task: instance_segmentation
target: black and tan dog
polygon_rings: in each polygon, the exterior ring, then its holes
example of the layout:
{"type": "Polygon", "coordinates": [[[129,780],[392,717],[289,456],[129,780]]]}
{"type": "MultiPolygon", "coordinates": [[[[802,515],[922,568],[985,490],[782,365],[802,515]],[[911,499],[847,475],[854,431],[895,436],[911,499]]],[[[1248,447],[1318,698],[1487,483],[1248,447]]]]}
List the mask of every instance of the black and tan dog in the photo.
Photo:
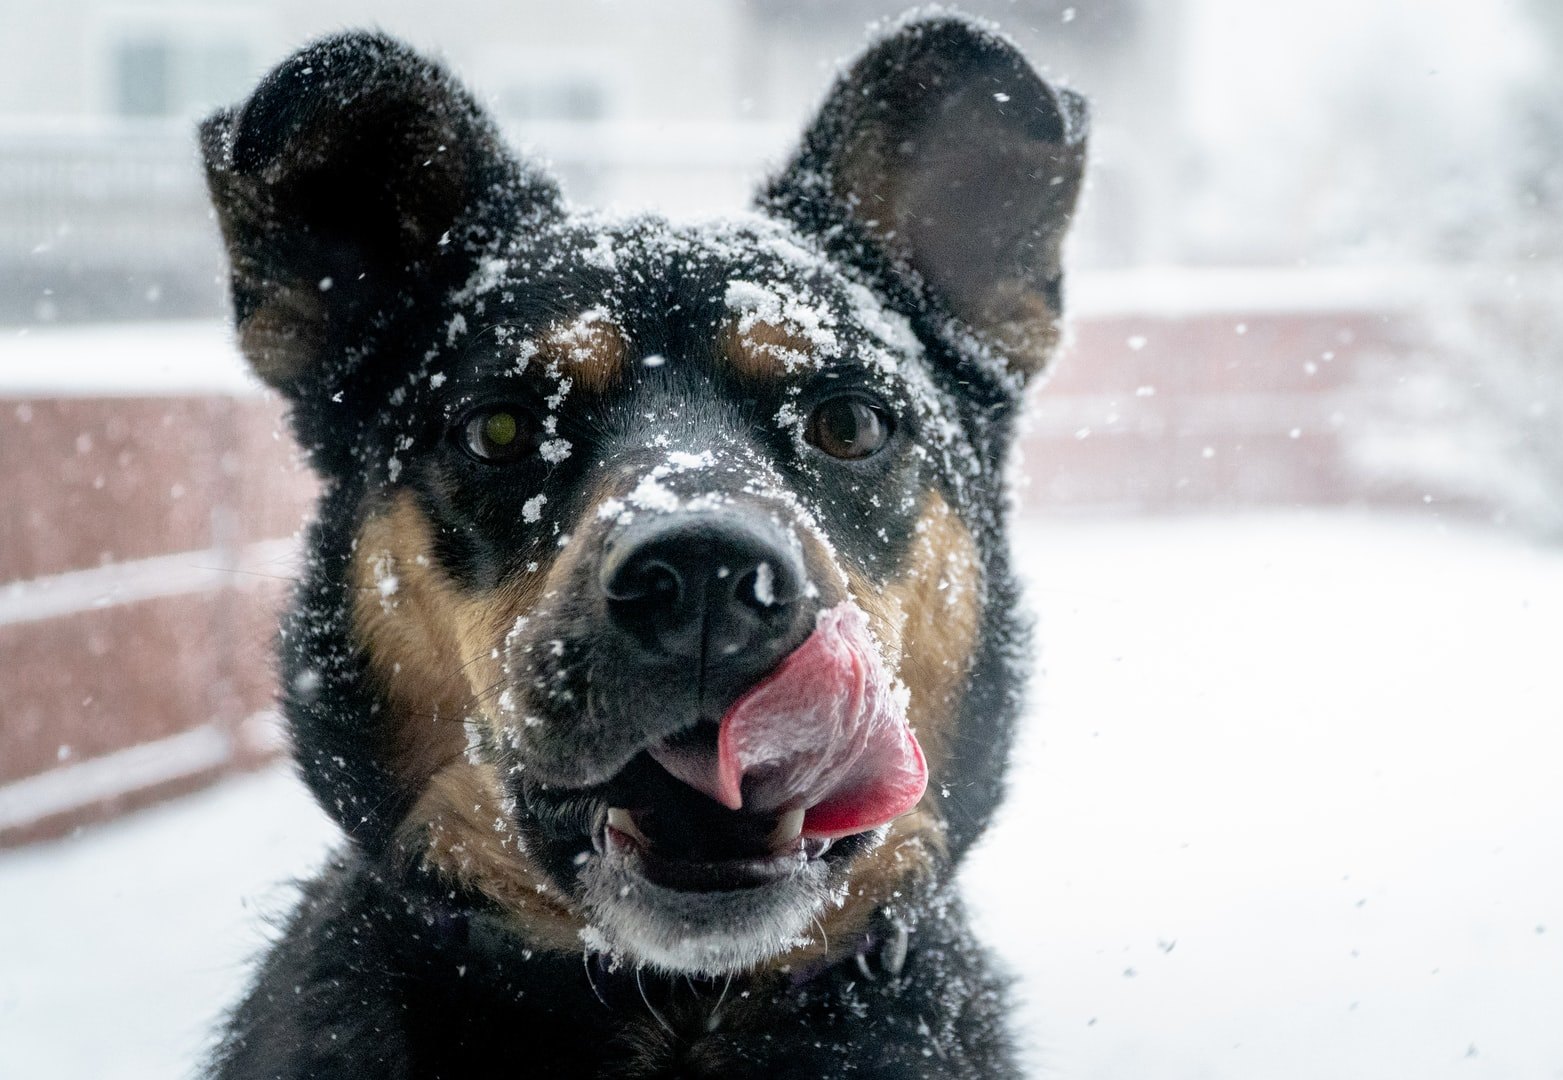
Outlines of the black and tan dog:
{"type": "Polygon", "coordinates": [[[268,75],[247,103],[209,118],[201,131],[211,190],[231,256],[238,338],[257,372],[290,400],[295,431],[326,484],[302,585],[281,637],[286,710],[303,776],[348,836],[344,850],[307,892],[223,1038],[213,1073],[226,1078],[989,1077],[1014,1076],[1003,985],[966,927],[951,876],[996,805],[1028,655],[1006,551],[1004,474],[1018,399],[1058,339],[1061,245],[1080,186],[1086,114],[1078,97],[1045,85],[1010,44],[971,23],[947,16],[902,25],[840,79],[790,164],[762,191],[753,215],[683,226],[652,217],[605,218],[568,211],[553,181],[508,153],[489,120],[446,71],[381,35],[346,34],[311,45],[268,75]]]}

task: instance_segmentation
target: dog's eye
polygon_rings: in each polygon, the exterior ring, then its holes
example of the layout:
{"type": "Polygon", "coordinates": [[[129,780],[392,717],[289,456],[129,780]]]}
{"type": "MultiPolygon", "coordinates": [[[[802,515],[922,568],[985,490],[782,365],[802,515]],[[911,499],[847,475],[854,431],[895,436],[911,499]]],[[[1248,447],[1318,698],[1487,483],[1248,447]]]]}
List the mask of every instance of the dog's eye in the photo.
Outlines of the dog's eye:
{"type": "Polygon", "coordinates": [[[471,455],[482,461],[492,463],[504,463],[516,460],[536,447],[536,441],[528,427],[529,417],[521,410],[507,406],[498,406],[478,410],[467,417],[460,427],[461,438],[465,448],[471,455]]]}
{"type": "Polygon", "coordinates": [[[808,419],[806,438],[813,445],[833,457],[850,460],[866,458],[883,448],[888,441],[892,428],[890,417],[884,409],[866,398],[855,395],[844,395],[826,400],[816,407],[808,419]]]}

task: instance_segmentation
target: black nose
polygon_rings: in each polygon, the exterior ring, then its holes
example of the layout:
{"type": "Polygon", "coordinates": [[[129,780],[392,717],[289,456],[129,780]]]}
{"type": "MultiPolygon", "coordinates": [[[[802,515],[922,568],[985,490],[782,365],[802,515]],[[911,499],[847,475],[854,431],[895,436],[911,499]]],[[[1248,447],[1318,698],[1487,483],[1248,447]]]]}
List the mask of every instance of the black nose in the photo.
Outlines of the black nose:
{"type": "Polygon", "coordinates": [[[806,577],[796,548],[769,520],[710,514],[680,513],[641,517],[610,542],[599,576],[611,621],[637,645],[646,660],[692,660],[705,671],[720,673],[738,686],[767,672],[794,644],[806,577]]]}

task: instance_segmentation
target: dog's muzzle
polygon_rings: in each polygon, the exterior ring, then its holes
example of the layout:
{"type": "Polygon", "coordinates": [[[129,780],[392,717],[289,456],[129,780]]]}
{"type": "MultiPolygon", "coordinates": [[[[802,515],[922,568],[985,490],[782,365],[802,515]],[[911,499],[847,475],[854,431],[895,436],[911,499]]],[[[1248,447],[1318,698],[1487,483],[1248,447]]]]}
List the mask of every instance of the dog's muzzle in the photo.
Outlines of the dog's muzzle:
{"type": "Polygon", "coordinates": [[[609,543],[599,574],[611,621],[627,642],[626,654],[662,671],[671,657],[697,670],[704,701],[720,703],[695,726],[648,748],[649,755],[673,776],[728,810],[780,817],[785,832],[827,840],[878,827],[916,804],[926,783],[926,770],[920,749],[906,724],[905,699],[882,661],[861,610],[848,601],[821,611],[796,545],[766,517],[679,513],[640,519],[609,543]]]}

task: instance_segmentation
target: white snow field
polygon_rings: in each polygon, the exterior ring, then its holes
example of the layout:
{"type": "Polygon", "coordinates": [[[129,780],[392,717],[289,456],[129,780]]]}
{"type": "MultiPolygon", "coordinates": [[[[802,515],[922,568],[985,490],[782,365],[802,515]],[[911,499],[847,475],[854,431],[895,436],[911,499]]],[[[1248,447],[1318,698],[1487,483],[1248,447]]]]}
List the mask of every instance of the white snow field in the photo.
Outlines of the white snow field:
{"type": "MultiPolygon", "coordinates": [[[[1043,667],[1004,816],[966,875],[985,935],[1021,979],[1021,1026],[1035,1076],[1071,1080],[1433,1080],[1483,1077],[1534,1080],[1563,1076],[1563,553],[1434,517],[1290,516],[1028,521],[1015,545],[1039,614],[1043,667]]],[[[291,879],[320,862],[332,830],[280,767],[58,844],[0,854],[0,1077],[10,1080],[152,1079],[189,1075],[218,1012],[242,990],[247,960],[265,941],[264,914],[285,910],[291,879]]]]}

